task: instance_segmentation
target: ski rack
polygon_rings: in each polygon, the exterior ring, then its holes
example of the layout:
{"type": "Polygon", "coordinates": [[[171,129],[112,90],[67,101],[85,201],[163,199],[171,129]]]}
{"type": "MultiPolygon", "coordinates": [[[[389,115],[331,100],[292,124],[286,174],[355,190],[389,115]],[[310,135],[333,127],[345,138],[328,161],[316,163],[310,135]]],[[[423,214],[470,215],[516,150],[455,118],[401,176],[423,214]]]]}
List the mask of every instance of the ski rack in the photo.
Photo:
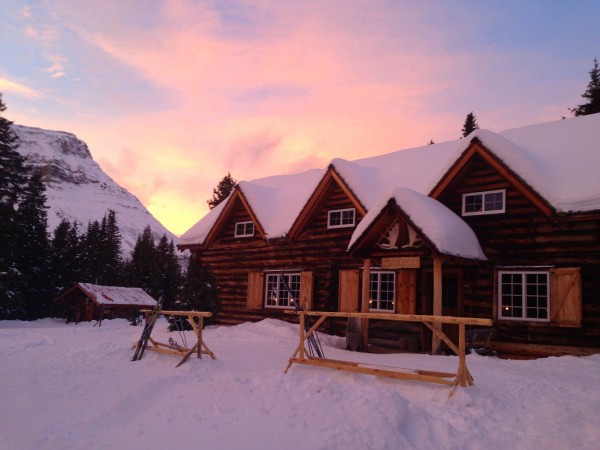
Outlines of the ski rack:
{"type": "Polygon", "coordinates": [[[463,317],[420,315],[413,315],[370,313],[356,313],[309,311],[285,311],[289,314],[297,314],[299,318],[299,343],[284,372],[287,373],[293,363],[315,366],[364,374],[399,379],[407,379],[442,384],[450,386],[473,386],[473,379],[466,365],[465,336],[465,325],[489,326],[493,324],[491,319],[483,319],[463,317]],[[413,369],[404,369],[411,372],[377,368],[373,365],[356,362],[319,358],[307,354],[305,344],[317,328],[329,317],[336,318],[350,318],[421,322],[442,340],[458,357],[458,368],[456,373],[413,369]],[[459,326],[459,341],[457,346],[435,324],[454,324],[459,326]],[[319,318],[309,330],[305,331],[305,316],[318,316],[319,318]]]}
{"type": "Polygon", "coordinates": [[[140,338],[134,346],[136,349],[132,359],[132,361],[136,361],[141,359],[147,347],[148,342],[151,333],[156,322],[158,318],[159,313],[162,308],[163,298],[161,297],[156,304],[152,310],[145,310],[145,318],[146,318],[143,330],[140,338]]]}
{"type": "Polygon", "coordinates": [[[150,336],[152,329],[150,329],[147,338],[148,343],[147,350],[165,354],[177,355],[182,357],[181,361],[175,366],[178,367],[184,363],[196,352],[198,358],[202,358],[203,354],[210,356],[214,360],[216,360],[216,356],[208,347],[203,339],[203,319],[213,316],[211,312],[188,311],[161,311],[155,312],[152,310],[144,309],[140,311],[146,315],[146,323],[148,324],[153,315],[180,316],[185,316],[192,327],[197,339],[194,345],[190,348],[184,346],[158,342],[150,336]],[[195,318],[199,319],[197,324],[195,318]]]}
{"type": "MultiPolygon", "coordinates": [[[[325,356],[319,340],[317,332],[315,327],[312,333],[307,335],[308,351],[311,357],[316,353],[319,358],[324,358],[325,356]]],[[[297,299],[293,297],[291,289],[284,275],[283,269],[279,274],[279,279],[283,284],[288,293],[291,297],[296,311],[303,311],[303,307],[300,303],[300,299],[297,299]]],[[[307,333],[311,324],[309,321],[305,319],[305,323],[304,328],[307,333]]]]}

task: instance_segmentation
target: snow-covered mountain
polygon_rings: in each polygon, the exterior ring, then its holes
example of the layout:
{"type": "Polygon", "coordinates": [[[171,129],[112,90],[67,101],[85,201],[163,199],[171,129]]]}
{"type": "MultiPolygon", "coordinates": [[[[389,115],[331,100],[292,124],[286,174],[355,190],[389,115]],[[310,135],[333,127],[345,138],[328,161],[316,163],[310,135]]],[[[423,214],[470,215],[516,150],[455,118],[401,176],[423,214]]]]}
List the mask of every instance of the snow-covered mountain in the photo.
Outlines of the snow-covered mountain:
{"type": "Polygon", "coordinates": [[[157,238],[165,234],[176,241],[176,237],[165,228],[144,206],[138,199],[108,176],[93,159],[86,143],[71,133],[14,125],[13,129],[20,140],[19,152],[27,159],[27,163],[42,168],[47,197],[48,215],[48,227],[50,234],[64,217],[71,222],[76,221],[81,225],[81,230],[85,232],[88,222],[96,220],[100,221],[109,209],[115,210],[119,228],[123,238],[122,249],[125,255],[129,255],[139,234],[149,225],[157,238]]]}

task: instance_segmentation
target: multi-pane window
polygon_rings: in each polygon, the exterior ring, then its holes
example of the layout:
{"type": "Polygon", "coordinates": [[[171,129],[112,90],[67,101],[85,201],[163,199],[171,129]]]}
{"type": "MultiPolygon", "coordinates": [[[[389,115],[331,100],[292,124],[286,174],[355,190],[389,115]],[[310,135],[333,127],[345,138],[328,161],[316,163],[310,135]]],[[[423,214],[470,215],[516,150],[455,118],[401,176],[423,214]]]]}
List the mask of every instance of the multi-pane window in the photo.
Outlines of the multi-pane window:
{"type": "Polygon", "coordinates": [[[336,228],[351,227],[355,225],[355,208],[349,208],[347,209],[334,210],[328,211],[328,228],[336,228]]]}
{"type": "Polygon", "coordinates": [[[286,308],[295,307],[295,302],[298,302],[300,297],[300,273],[274,273],[272,274],[266,274],[265,295],[265,306],[275,308],[286,308]]]}
{"type": "Polygon", "coordinates": [[[499,317],[503,319],[510,319],[540,321],[547,321],[549,318],[549,272],[499,271],[499,317]]]}
{"type": "Polygon", "coordinates": [[[379,311],[395,311],[395,272],[390,272],[378,271],[370,273],[370,310],[379,311]]]}
{"type": "Polygon", "coordinates": [[[254,236],[254,223],[251,221],[247,221],[243,222],[236,222],[235,227],[235,237],[249,237],[254,236]]]}
{"type": "Polygon", "coordinates": [[[496,191],[491,191],[463,194],[462,200],[462,212],[463,216],[474,215],[497,214],[505,212],[505,190],[494,190],[496,191]]]}

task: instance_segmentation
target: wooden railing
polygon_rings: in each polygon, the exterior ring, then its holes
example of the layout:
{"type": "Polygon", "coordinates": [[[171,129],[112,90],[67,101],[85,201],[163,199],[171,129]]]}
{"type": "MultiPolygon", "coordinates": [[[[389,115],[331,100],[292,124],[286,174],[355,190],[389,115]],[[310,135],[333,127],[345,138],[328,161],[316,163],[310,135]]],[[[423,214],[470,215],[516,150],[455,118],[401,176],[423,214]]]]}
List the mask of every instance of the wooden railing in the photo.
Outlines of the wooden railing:
{"type": "Polygon", "coordinates": [[[285,370],[286,374],[293,363],[302,364],[352,372],[399,379],[409,379],[448,385],[453,386],[473,386],[473,379],[466,365],[465,336],[465,325],[486,326],[491,326],[493,320],[461,317],[422,315],[410,315],[375,313],[356,313],[309,311],[288,311],[289,314],[297,314],[299,318],[299,343],[285,370]],[[326,319],[331,318],[339,318],[375,319],[380,320],[412,322],[421,322],[426,326],[458,356],[458,367],[456,373],[442,372],[414,369],[410,372],[376,368],[355,362],[314,357],[309,355],[305,347],[307,340],[326,319]],[[454,324],[458,326],[458,344],[453,343],[441,329],[441,324],[454,324]],[[307,331],[305,327],[307,316],[319,317],[307,331]]]}

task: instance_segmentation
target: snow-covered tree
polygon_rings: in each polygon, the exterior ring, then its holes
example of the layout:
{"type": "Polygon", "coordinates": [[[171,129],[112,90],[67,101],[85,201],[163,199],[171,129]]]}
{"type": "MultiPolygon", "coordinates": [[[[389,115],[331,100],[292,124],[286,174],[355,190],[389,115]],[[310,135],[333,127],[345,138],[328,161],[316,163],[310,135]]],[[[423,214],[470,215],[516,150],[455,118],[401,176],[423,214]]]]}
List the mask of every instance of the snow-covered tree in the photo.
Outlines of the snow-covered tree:
{"type": "MultiPolygon", "coordinates": [[[[17,261],[18,257],[18,247],[20,228],[18,210],[18,203],[23,194],[27,181],[26,170],[24,166],[24,159],[17,151],[19,144],[18,139],[11,127],[13,123],[0,115],[0,319],[21,318],[24,313],[23,297],[19,294],[20,274],[17,261]]],[[[6,108],[0,92],[0,114],[4,112],[6,108]]]]}
{"type": "Polygon", "coordinates": [[[18,208],[19,228],[17,265],[20,274],[19,278],[20,290],[25,308],[25,318],[33,319],[50,316],[53,293],[50,269],[50,244],[47,229],[47,211],[45,189],[40,170],[34,170],[27,184],[18,208]]]}

